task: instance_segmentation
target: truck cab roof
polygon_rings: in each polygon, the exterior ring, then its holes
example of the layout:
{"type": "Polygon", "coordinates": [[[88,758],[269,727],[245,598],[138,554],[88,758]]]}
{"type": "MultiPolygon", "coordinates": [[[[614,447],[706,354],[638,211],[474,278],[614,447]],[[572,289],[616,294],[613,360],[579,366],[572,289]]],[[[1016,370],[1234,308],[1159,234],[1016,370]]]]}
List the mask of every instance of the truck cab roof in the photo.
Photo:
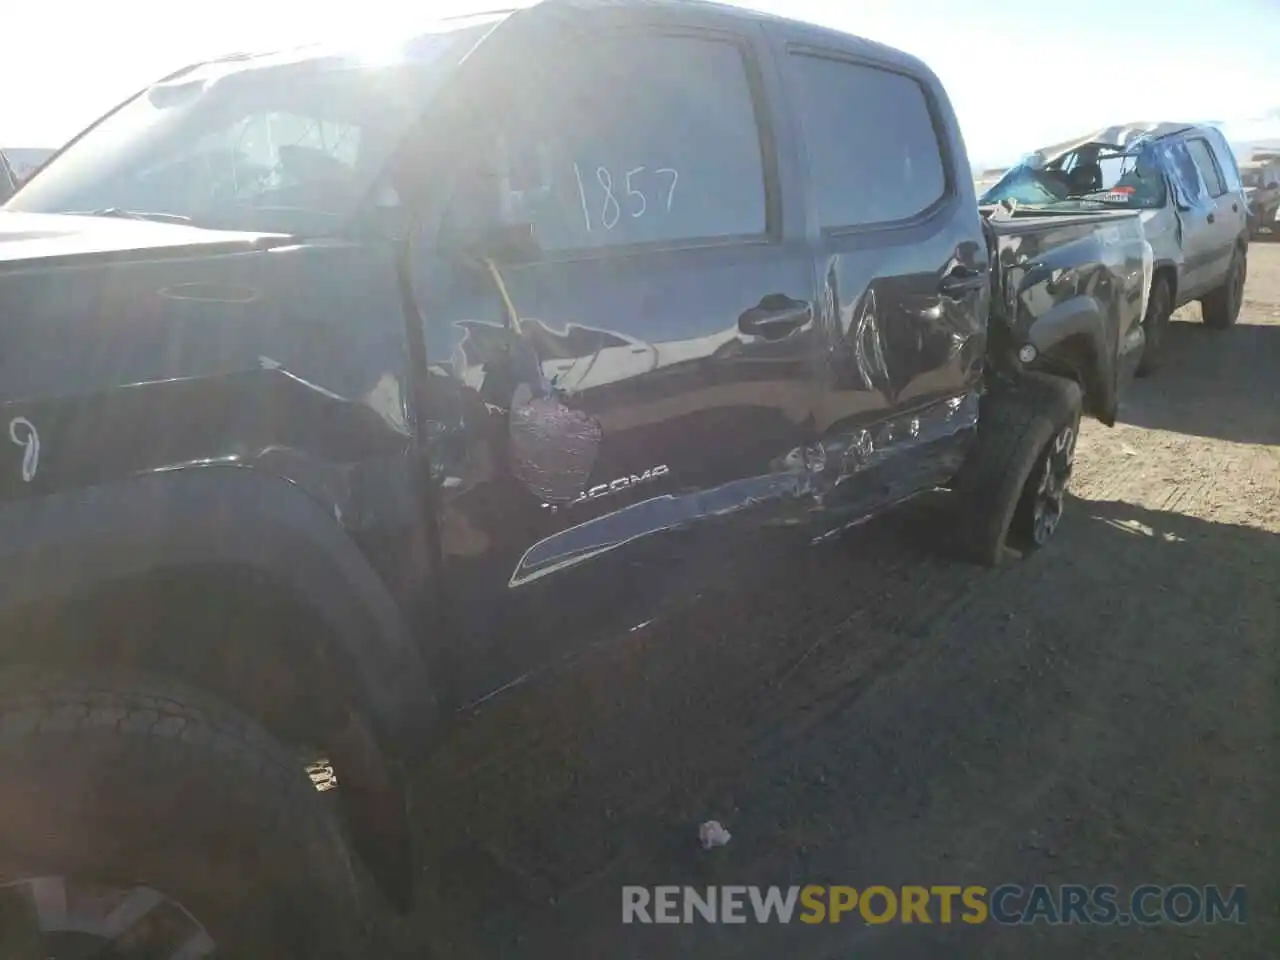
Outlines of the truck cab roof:
{"type": "Polygon", "coordinates": [[[932,73],[924,62],[898,49],[862,37],[775,14],[711,0],[534,0],[524,4],[428,20],[417,28],[400,29],[376,35],[376,40],[319,42],[268,50],[234,52],[188,65],[157,81],[161,83],[189,77],[195,71],[215,71],[229,73],[239,70],[320,62],[349,67],[368,61],[372,49],[383,59],[415,60],[417,52],[443,34],[475,29],[478,39],[514,19],[533,24],[544,18],[559,19],[570,15],[576,20],[597,13],[621,13],[645,20],[676,18],[685,23],[705,17],[782,25],[805,32],[813,42],[831,46],[856,46],[880,59],[893,61],[910,70],[928,75],[932,73]]]}
{"type": "Polygon", "coordinates": [[[1140,141],[1157,140],[1198,129],[1203,125],[1185,122],[1163,121],[1140,121],[1109,126],[1081,136],[1043,147],[1036,151],[1048,161],[1077,149],[1087,144],[1098,144],[1125,151],[1140,141]]]}

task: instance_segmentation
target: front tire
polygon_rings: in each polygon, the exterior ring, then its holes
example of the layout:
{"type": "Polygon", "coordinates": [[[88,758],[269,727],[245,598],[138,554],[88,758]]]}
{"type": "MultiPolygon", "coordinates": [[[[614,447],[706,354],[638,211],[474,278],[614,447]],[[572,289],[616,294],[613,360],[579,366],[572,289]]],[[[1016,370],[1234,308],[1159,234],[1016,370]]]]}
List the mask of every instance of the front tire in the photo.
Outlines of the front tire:
{"type": "Polygon", "coordinates": [[[1245,285],[1247,278],[1247,253],[1242,249],[1237,249],[1234,255],[1226,278],[1223,284],[1201,299],[1202,317],[1204,324],[1213,329],[1227,329],[1235,324],[1243,303],[1245,285]]]}
{"type": "Polygon", "coordinates": [[[357,888],[340,831],[299,760],[253,722],[215,700],[179,686],[133,676],[86,679],[34,670],[8,669],[0,677],[0,958],[91,956],[124,960],[155,956],[218,958],[346,957],[358,955],[361,920],[357,888]]]}
{"type": "Polygon", "coordinates": [[[1017,383],[996,387],[982,398],[976,438],[953,484],[958,500],[957,546],[964,557],[987,566],[995,566],[1014,553],[1022,556],[1045,545],[1057,530],[1065,507],[1065,496],[1071,476],[1082,409],[1082,393],[1077,382],[1056,376],[1035,373],[1024,375],[1017,383]]]}

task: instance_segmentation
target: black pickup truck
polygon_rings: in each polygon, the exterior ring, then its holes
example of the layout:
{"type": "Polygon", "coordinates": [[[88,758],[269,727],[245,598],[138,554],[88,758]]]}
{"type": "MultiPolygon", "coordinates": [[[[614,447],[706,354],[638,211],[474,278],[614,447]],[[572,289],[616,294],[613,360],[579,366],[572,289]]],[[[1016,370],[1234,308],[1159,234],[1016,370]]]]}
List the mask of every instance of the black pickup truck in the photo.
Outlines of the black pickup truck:
{"type": "Polygon", "coordinates": [[[688,596],[728,554],[756,550],[777,561],[923,491],[950,487],[957,524],[939,539],[988,564],[1044,544],[1059,523],[1082,412],[1109,424],[1139,356],[1153,259],[1135,214],[980,214],[957,121],[937,77],[912,56],[828,30],[713,5],[633,0],[552,0],[515,13],[454,20],[374,51],[301,50],[194,64],[150,86],[72,140],[0,212],[0,862],[0,955],[16,936],[54,956],[96,937],[111,956],[357,957],[370,876],[391,900],[407,904],[414,872],[401,773],[468,704],[688,596]],[[325,759],[338,787],[317,792],[305,765],[325,759]]]}

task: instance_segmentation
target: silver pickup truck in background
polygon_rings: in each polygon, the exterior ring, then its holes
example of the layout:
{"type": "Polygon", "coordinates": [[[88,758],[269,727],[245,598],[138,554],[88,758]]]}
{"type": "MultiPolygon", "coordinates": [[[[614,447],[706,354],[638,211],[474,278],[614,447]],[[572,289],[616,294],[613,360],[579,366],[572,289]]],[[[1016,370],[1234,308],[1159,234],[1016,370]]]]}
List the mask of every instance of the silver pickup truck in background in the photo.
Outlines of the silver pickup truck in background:
{"type": "Polygon", "coordinates": [[[980,197],[984,205],[1013,199],[1023,208],[1040,212],[1126,210],[1138,212],[1155,256],[1155,277],[1144,325],[1146,344],[1138,374],[1148,374],[1158,366],[1164,336],[1172,311],[1187,303],[1200,300],[1204,324],[1220,330],[1234,325],[1243,299],[1250,235],[1249,199],[1234,155],[1221,131],[1211,126],[1166,122],[1117,125],[1037,150],[1014,167],[980,197]]]}

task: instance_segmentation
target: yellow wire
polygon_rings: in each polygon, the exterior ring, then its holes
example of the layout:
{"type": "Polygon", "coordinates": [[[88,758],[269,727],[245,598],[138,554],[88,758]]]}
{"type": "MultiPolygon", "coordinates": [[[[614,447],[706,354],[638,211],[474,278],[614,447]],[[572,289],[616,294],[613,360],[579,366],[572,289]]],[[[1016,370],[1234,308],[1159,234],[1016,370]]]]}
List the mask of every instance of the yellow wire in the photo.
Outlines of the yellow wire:
{"type": "Polygon", "coordinates": [[[484,261],[502,299],[512,329],[518,332],[520,328],[519,317],[501,274],[495,262],[491,258],[485,257],[484,261]]]}

